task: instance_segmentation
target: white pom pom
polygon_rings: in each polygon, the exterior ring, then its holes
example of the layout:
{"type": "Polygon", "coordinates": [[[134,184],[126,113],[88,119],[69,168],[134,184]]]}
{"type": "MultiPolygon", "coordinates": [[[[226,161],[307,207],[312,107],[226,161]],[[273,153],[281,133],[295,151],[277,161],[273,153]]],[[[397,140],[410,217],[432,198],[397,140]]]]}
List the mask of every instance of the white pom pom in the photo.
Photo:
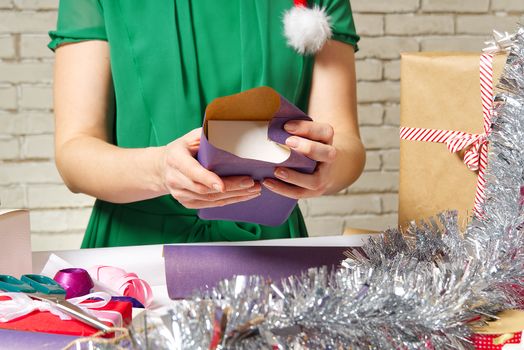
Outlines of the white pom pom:
{"type": "Polygon", "coordinates": [[[316,6],[312,8],[308,8],[303,6],[296,6],[286,12],[284,16],[284,33],[290,46],[294,48],[299,54],[314,54],[320,50],[325,43],[332,35],[330,24],[330,19],[323,8],[316,6]]]}

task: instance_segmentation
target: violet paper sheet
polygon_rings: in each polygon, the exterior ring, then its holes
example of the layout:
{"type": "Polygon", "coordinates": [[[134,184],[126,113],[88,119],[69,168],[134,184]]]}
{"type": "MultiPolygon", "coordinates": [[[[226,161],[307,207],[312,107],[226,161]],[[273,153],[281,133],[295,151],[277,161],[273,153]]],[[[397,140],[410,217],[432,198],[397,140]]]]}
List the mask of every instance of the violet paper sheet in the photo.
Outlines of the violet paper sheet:
{"type": "Polygon", "coordinates": [[[343,253],[348,250],[348,247],[336,246],[315,247],[311,246],[245,246],[205,245],[165,245],[164,250],[166,280],[169,297],[173,299],[181,299],[190,297],[195,291],[214,286],[220,281],[238,275],[258,275],[270,278],[277,283],[283,278],[293,275],[297,275],[311,267],[317,267],[326,266],[330,268],[337,268],[345,257],[343,253]]]}
{"type": "Polygon", "coordinates": [[[7,350],[24,350],[33,349],[52,350],[61,349],[68,345],[68,344],[79,337],[76,336],[63,335],[46,333],[21,331],[9,330],[4,330],[0,329],[0,349],[7,350]]]}
{"type": "MultiPolygon", "coordinates": [[[[229,112],[237,120],[255,118],[269,121],[268,132],[269,139],[280,144],[285,144],[285,140],[291,135],[283,129],[284,124],[291,120],[312,120],[306,114],[271,88],[265,87],[259,87],[238,94],[215,100],[206,108],[206,117],[197,158],[203,166],[221,176],[247,175],[252,177],[255,181],[261,181],[266,178],[275,178],[274,173],[276,166],[287,167],[305,173],[312,173],[317,165],[315,161],[291,149],[291,155],[287,160],[279,164],[256,160],[242,158],[213,146],[206,137],[206,120],[216,114],[218,119],[226,119],[229,112]],[[277,103],[266,103],[268,99],[277,103]],[[236,103],[240,107],[235,110],[236,103]],[[223,107],[225,99],[227,106],[223,107]],[[222,104],[216,109],[217,104],[222,104]]],[[[289,216],[298,201],[275,193],[262,186],[261,196],[245,202],[232,204],[220,207],[201,209],[197,212],[200,218],[210,220],[225,220],[249,222],[272,226],[281,225],[289,216]]]]}

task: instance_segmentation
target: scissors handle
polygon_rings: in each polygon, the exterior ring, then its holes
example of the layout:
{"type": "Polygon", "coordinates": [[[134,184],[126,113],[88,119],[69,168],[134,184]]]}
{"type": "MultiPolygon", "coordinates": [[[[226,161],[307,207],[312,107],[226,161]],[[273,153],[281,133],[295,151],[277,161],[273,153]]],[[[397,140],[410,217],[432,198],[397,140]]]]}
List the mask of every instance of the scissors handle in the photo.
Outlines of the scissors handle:
{"type": "Polygon", "coordinates": [[[0,275],[0,290],[8,292],[14,292],[33,293],[37,291],[30,285],[9,275],[0,275]]]}
{"type": "Polygon", "coordinates": [[[35,274],[26,274],[21,276],[20,280],[26,283],[32,287],[36,291],[44,294],[48,294],[65,295],[66,293],[64,289],[55,281],[47,276],[35,274]]]}

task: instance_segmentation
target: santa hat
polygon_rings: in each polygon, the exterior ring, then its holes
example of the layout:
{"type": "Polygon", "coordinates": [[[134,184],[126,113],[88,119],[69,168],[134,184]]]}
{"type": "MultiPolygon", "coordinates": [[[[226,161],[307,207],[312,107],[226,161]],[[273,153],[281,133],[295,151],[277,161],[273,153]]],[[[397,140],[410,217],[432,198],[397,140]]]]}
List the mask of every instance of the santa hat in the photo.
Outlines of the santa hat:
{"type": "Polygon", "coordinates": [[[284,33],[287,39],[288,44],[301,54],[314,54],[321,49],[327,40],[331,38],[332,34],[330,23],[330,19],[324,9],[315,5],[312,9],[307,7],[307,0],[294,0],[294,7],[286,12],[284,16],[284,33]]]}

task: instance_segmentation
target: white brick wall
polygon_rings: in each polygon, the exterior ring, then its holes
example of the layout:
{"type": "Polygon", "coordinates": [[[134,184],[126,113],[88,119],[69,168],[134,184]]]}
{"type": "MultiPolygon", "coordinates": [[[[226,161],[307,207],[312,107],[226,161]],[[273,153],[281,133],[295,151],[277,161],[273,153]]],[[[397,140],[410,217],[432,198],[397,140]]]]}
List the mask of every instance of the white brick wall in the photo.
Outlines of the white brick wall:
{"type": "MultiPolygon", "coordinates": [[[[362,136],[368,150],[365,172],[354,186],[336,195],[307,200],[300,203],[312,235],[340,234],[344,227],[357,227],[381,230],[396,223],[398,192],[399,61],[401,51],[479,51],[492,29],[513,31],[517,22],[524,22],[524,0],[352,0],[358,34],[362,36],[357,62],[359,114],[362,136]]],[[[87,222],[93,199],[83,195],[72,194],[63,185],[53,163],[52,69],[53,55],[46,47],[48,41],[47,32],[55,26],[58,0],[0,0],[0,207],[23,207],[31,209],[34,250],[74,248],[78,246],[87,222]]]]}

